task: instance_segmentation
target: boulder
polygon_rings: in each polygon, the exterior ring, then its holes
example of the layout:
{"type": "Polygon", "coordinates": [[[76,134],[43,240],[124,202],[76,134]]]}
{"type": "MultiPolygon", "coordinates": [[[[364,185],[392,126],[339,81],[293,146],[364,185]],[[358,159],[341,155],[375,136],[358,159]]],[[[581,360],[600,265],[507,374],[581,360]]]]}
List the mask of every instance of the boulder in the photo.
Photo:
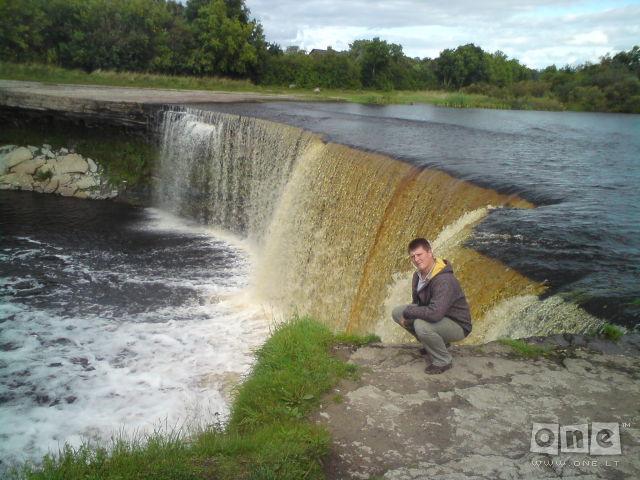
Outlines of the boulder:
{"type": "Polygon", "coordinates": [[[4,146],[0,146],[0,156],[4,155],[17,148],[17,146],[13,145],[2,145],[4,146]]]}
{"type": "Polygon", "coordinates": [[[19,147],[12,150],[0,157],[0,174],[4,174],[8,170],[18,164],[25,161],[32,159],[33,155],[29,149],[25,147],[19,147]]]}
{"type": "Polygon", "coordinates": [[[95,173],[98,171],[98,167],[96,163],[90,158],[87,158],[87,162],[88,164],[89,170],[91,173],[95,173]]]}
{"type": "Polygon", "coordinates": [[[91,189],[100,186],[100,179],[94,176],[89,175],[85,175],[77,181],[75,183],[76,187],[81,190],[91,189]]]}
{"type": "Polygon", "coordinates": [[[52,178],[52,181],[58,181],[58,187],[55,193],[65,196],[73,196],[78,189],[73,178],[70,174],[64,174],[60,175],[57,175],[52,178]]]}
{"type": "Polygon", "coordinates": [[[50,181],[45,184],[41,187],[41,192],[44,193],[55,193],[57,190],[59,186],[59,181],[56,179],[51,179],[50,181]]]}
{"type": "Polygon", "coordinates": [[[20,163],[12,168],[12,172],[21,174],[32,175],[42,166],[46,163],[46,159],[41,156],[20,163]]]}
{"type": "Polygon", "coordinates": [[[54,166],[54,170],[56,174],[79,173],[86,173],[89,167],[87,163],[80,155],[76,154],[68,154],[63,156],[58,156],[54,163],[52,162],[54,166]]]}
{"type": "Polygon", "coordinates": [[[39,147],[34,146],[30,145],[27,148],[30,150],[33,155],[34,155],[39,151],[39,147]]]}
{"type": "Polygon", "coordinates": [[[0,177],[0,189],[9,189],[16,190],[20,189],[27,190],[32,190],[32,176],[27,174],[21,173],[9,173],[0,177]]]}

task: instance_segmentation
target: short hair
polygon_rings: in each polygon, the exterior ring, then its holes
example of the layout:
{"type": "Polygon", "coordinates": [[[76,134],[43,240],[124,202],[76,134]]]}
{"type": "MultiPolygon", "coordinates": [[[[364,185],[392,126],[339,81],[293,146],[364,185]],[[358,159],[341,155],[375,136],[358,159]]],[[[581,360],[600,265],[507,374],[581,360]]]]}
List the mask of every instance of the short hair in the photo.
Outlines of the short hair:
{"type": "Polygon", "coordinates": [[[408,251],[409,253],[414,250],[420,247],[423,247],[426,251],[430,251],[432,249],[430,244],[429,241],[424,238],[421,237],[413,239],[409,244],[408,247],[408,251]]]}

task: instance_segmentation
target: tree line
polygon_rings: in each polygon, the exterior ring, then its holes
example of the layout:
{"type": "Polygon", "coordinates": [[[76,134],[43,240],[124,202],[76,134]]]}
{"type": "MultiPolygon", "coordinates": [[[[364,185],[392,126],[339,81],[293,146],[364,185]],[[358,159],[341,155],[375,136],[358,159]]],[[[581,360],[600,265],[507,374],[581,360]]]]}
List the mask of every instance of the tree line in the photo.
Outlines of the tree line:
{"type": "Polygon", "coordinates": [[[283,48],[266,40],[261,24],[252,18],[243,0],[189,0],[184,4],[171,0],[0,0],[0,59],[13,62],[36,62],[91,71],[102,69],[149,72],[176,75],[218,76],[248,79],[259,85],[279,85],[309,88],[399,90],[426,90],[441,89],[483,94],[500,99],[515,107],[532,99],[538,99],[540,105],[548,104],[590,111],[640,112],[640,49],[637,45],[630,50],[603,57],[599,63],[559,68],[552,66],[539,70],[529,68],[499,51],[491,54],[473,43],[442,51],[437,58],[411,58],[404,54],[402,46],[377,38],[355,40],[347,51],[336,51],[330,48],[308,52],[295,47],[283,48]]]}

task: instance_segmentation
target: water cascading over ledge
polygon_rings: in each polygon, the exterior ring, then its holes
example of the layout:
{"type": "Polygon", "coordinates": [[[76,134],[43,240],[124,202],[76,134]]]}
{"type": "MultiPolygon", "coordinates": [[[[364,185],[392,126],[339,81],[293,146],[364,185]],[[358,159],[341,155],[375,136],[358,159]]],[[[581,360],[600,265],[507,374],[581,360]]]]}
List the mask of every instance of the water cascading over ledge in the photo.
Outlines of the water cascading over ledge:
{"type": "Polygon", "coordinates": [[[575,320],[574,314],[568,326],[554,324],[545,331],[544,322],[534,315],[525,325],[520,318],[517,330],[510,327],[513,320],[538,300],[545,288],[499,262],[465,247],[464,241],[493,207],[533,208],[532,204],[514,195],[506,195],[459,180],[441,171],[417,168],[403,161],[323,141],[320,137],[297,128],[263,120],[195,109],[173,109],[165,112],[162,128],[163,141],[156,201],[164,208],[209,224],[220,226],[253,240],[259,251],[253,282],[257,298],[281,311],[313,315],[338,330],[379,333],[385,340],[402,340],[402,331],[389,320],[393,304],[410,302],[410,280],[413,269],[405,252],[408,241],[419,235],[433,240],[436,254],[451,260],[471,305],[475,331],[467,341],[476,342],[506,334],[525,335],[590,328],[592,321],[575,320]]]}

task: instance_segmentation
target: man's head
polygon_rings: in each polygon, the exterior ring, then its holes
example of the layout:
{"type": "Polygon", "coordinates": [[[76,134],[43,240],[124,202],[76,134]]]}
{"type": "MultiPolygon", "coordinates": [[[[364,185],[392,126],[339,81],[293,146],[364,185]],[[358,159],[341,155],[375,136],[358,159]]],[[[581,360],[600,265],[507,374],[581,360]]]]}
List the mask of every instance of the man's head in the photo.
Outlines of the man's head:
{"type": "Polygon", "coordinates": [[[408,252],[411,260],[414,265],[423,275],[428,273],[433,267],[435,260],[431,246],[427,240],[423,238],[416,238],[409,243],[408,248],[408,252]]]}

